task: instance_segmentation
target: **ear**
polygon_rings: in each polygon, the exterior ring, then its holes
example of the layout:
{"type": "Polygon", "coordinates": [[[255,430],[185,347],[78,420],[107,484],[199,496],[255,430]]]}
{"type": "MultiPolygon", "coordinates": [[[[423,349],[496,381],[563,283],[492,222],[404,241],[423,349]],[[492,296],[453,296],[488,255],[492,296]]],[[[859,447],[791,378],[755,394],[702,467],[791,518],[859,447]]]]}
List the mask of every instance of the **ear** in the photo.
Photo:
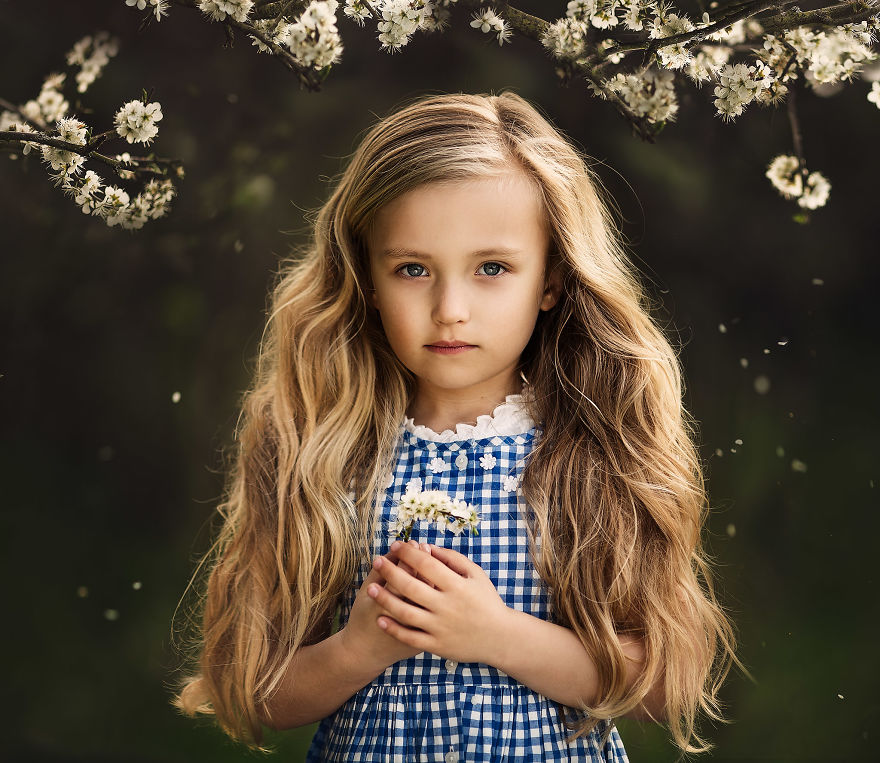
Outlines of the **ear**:
{"type": "Polygon", "coordinates": [[[539,307],[542,310],[547,311],[554,307],[558,301],[562,291],[562,281],[558,266],[554,266],[546,278],[545,283],[545,287],[539,307]]]}

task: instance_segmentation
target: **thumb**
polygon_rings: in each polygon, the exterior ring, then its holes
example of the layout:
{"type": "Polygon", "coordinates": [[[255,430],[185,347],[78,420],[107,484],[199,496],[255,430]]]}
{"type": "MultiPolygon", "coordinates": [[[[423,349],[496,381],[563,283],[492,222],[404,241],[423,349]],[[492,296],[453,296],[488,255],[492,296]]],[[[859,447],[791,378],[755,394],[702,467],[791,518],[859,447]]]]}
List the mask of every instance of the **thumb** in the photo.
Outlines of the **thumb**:
{"type": "Polygon", "coordinates": [[[439,546],[431,545],[430,550],[431,555],[445,564],[451,569],[457,573],[465,577],[471,577],[475,567],[479,567],[472,560],[457,551],[439,546]]]}

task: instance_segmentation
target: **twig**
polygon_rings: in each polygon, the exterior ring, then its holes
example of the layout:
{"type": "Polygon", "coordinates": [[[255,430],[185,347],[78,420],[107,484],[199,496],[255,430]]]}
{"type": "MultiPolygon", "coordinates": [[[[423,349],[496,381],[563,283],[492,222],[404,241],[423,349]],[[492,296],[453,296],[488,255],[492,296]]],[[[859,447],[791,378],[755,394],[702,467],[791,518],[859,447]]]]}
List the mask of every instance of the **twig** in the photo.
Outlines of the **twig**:
{"type": "MultiPolygon", "coordinates": [[[[144,157],[130,157],[130,164],[99,153],[91,148],[91,144],[81,145],[51,137],[42,133],[33,133],[13,131],[0,131],[0,141],[6,142],[29,143],[35,143],[52,147],[80,155],[103,163],[113,168],[118,175],[121,171],[165,177],[169,171],[157,168],[165,166],[169,169],[176,169],[182,166],[182,160],[144,157]],[[157,169],[150,168],[141,164],[151,164],[156,165],[157,169]]],[[[101,142],[107,139],[103,138],[101,142]]]]}

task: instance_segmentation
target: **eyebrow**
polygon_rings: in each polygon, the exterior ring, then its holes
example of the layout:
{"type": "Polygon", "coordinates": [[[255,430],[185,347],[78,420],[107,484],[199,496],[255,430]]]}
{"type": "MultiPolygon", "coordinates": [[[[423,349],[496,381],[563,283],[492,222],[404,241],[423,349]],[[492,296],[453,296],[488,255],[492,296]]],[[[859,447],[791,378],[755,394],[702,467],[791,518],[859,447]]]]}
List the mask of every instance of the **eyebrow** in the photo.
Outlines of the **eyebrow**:
{"type": "MultiPolygon", "coordinates": [[[[400,247],[394,247],[383,250],[381,257],[388,260],[403,259],[413,257],[430,260],[434,258],[429,254],[416,251],[400,247]]],[[[506,247],[489,247],[472,252],[469,256],[473,258],[486,256],[490,255],[508,257],[516,257],[523,254],[522,250],[506,247]]]]}

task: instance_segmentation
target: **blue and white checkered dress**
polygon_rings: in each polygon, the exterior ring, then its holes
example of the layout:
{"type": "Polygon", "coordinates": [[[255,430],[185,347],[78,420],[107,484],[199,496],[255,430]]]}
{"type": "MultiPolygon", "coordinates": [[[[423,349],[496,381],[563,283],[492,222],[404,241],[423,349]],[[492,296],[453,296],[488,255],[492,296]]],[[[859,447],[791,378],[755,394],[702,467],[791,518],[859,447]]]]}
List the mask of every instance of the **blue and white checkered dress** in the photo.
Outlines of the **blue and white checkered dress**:
{"type": "MultiPolygon", "coordinates": [[[[309,749],[307,763],[322,761],[353,763],[429,761],[433,763],[499,763],[505,761],[555,761],[626,762],[628,757],[615,727],[603,745],[601,739],[606,723],[567,746],[564,738],[572,734],[559,720],[556,703],[491,666],[477,663],[459,663],[425,652],[393,664],[320,724],[309,749]]],[[[540,431],[519,404],[521,395],[512,395],[489,416],[479,417],[477,427],[462,424],[439,435],[406,419],[401,425],[394,470],[378,503],[381,513],[374,545],[375,555],[386,554],[393,539],[390,529],[396,517],[394,508],[408,487],[444,491],[477,507],[481,517],[476,537],[466,531],[457,536],[426,521],[414,523],[413,539],[458,550],[486,570],[506,605],[549,621],[549,594],[530,561],[526,525],[518,513],[518,489],[524,464],[540,431]]],[[[371,560],[365,560],[341,605],[340,624],[346,624],[356,594],[370,570],[371,560]]],[[[565,709],[570,720],[577,717],[573,709],[565,709]]]]}

